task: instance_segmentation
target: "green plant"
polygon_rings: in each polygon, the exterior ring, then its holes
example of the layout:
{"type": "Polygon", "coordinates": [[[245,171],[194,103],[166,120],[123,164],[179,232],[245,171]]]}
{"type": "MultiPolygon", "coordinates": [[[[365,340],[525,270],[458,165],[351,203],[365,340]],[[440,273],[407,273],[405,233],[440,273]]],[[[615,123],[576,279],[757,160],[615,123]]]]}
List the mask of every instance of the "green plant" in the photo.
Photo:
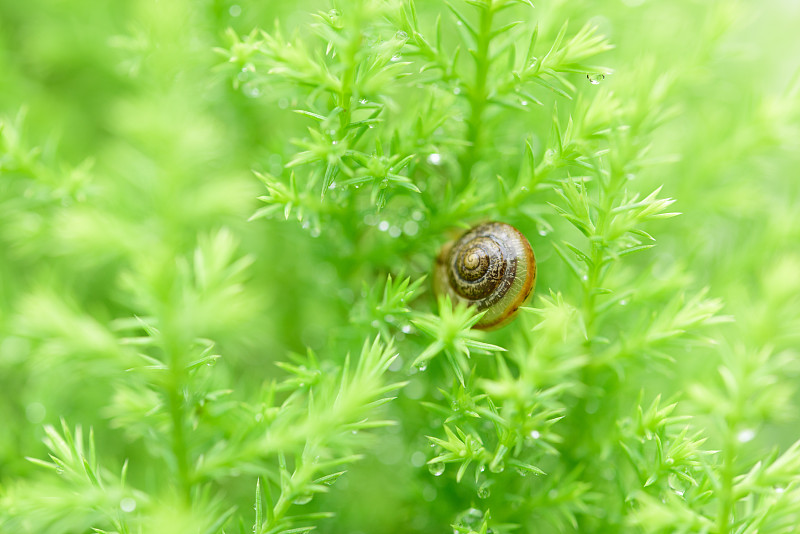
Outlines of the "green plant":
{"type": "Polygon", "coordinates": [[[89,2],[70,1],[71,16],[96,23],[81,41],[46,0],[36,0],[28,8],[0,5],[0,17],[52,37],[31,48],[0,47],[11,90],[0,102],[9,118],[25,99],[29,111],[2,122],[0,147],[0,387],[8,392],[0,406],[0,530],[12,532],[442,532],[794,532],[800,516],[800,448],[796,433],[800,264],[795,210],[800,114],[792,43],[770,41],[771,25],[789,25],[800,16],[769,1],[761,21],[745,3],[588,2],[349,0],[288,5],[130,1],[109,8],[110,20],[89,2]],[[461,230],[487,218],[509,222],[530,238],[541,274],[534,298],[510,326],[488,333],[471,329],[480,315],[430,292],[430,272],[439,248],[461,230]],[[73,128],[79,111],[81,136],[50,136],[51,124],[73,128]],[[92,84],[57,72],[94,74],[92,84]],[[758,62],[733,52],[749,44],[758,62]]]}

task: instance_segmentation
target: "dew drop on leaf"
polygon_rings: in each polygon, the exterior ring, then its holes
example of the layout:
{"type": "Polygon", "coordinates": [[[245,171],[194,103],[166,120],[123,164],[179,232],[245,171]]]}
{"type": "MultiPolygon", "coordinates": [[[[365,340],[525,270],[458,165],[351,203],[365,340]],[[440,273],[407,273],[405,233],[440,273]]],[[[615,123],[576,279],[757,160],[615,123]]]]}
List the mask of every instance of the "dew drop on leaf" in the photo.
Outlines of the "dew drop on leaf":
{"type": "Polygon", "coordinates": [[[120,509],[124,512],[128,513],[133,512],[136,508],[136,503],[135,499],[128,497],[121,499],[120,504],[120,509]]]}
{"type": "Polygon", "coordinates": [[[467,528],[476,532],[481,523],[484,514],[479,510],[475,508],[469,508],[461,513],[456,517],[455,524],[458,526],[467,528]]]}
{"type": "Polygon", "coordinates": [[[445,464],[442,462],[434,462],[428,464],[428,469],[431,474],[435,476],[440,476],[444,473],[445,469],[445,464]]]}
{"type": "Polygon", "coordinates": [[[439,165],[441,162],[441,155],[437,153],[431,153],[427,158],[427,162],[432,165],[439,165]]]}
{"type": "Polygon", "coordinates": [[[589,73],[591,74],[587,74],[587,78],[592,85],[598,85],[602,82],[601,81],[605,79],[605,75],[601,73],[589,73]]]}
{"type": "Polygon", "coordinates": [[[312,499],[312,494],[310,493],[304,493],[296,498],[293,502],[294,504],[299,505],[303,505],[309,503],[312,499]]]}
{"type": "Polygon", "coordinates": [[[503,461],[501,461],[494,463],[490,464],[489,468],[491,472],[496,473],[502,473],[504,470],[505,466],[503,461]]]}
{"type": "Polygon", "coordinates": [[[395,37],[396,39],[401,40],[406,40],[408,39],[408,35],[405,31],[399,30],[401,31],[396,32],[395,37]]]}
{"type": "Polygon", "coordinates": [[[478,487],[477,492],[477,496],[481,499],[487,499],[491,494],[490,484],[488,481],[483,483],[478,487]]]}

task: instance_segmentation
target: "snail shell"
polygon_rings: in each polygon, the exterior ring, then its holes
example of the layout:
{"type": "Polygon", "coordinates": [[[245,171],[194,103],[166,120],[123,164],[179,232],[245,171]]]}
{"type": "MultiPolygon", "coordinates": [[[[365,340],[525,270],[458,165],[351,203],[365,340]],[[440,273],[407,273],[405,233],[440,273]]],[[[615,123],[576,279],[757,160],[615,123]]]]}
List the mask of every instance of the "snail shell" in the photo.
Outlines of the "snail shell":
{"type": "Polygon", "coordinates": [[[536,277],[536,263],[533,251],[527,239],[515,228],[505,223],[489,222],[474,227],[461,236],[458,240],[445,245],[436,260],[434,283],[437,294],[450,296],[453,303],[465,302],[486,313],[474,327],[480,329],[494,329],[510,322],[533,293],[536,277]]]}

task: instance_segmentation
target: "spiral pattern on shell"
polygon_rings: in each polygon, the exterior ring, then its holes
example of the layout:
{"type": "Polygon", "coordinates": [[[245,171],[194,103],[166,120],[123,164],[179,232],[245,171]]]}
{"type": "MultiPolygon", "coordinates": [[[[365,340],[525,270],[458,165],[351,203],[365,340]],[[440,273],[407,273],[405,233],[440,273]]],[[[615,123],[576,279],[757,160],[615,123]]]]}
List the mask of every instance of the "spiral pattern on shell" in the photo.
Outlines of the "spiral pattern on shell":
{"type": "Polygon", "coordinates": [[[473,227],[456,241],[445,246],[437,259],[434,283],[438,294],[449,294],[454,303],[461,301],[473,305],[480,311],[487,311],[475,327],[485,329],[497,328],[509,322],[533,292],[536,275],[535,257],[528,241],[516,228],[504,223],[490,222],[473,227]]]}

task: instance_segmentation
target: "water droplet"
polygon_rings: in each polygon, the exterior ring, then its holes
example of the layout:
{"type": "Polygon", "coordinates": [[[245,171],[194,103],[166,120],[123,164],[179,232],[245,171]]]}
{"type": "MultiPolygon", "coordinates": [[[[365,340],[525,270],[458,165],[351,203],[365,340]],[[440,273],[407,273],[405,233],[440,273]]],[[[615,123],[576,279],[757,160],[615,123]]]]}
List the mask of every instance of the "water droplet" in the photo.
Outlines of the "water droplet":
{"type": "Polygon", "coordinates": [[[332,143],[332,145],[337,145],[338,143],[338,141],[337,140],[333,140],[332,143]]]}
{"type": "Polygon", "coordinates": [[[356,435],[358,432],[358,430],[352,430],[351,434],[352,433],[354,435],[356,435]]]}
{"type": "Polygon", "coordinates": [[[481,499],[487,499],[491,494],[490,482],[486,481],[479,486],[477,490],[477,496],[481,499]]]}
{"type": "Polygon", "coordinates": [[[332,182],[331,183],[328,187],[328,190],[335,190],[337,186],[336,181],[332,182]]]}
{"type": "Polygon", "coordinates": [[[363,98],[359,100],[360,105],[361,104],[364,105],[368,103],[368,100],[365,98],[363,98]]]}
{"type": "Polygon", "coordinates": [[[414,210],[411,215],[412,219],[416,221],[420,221],[424,218],[424,214],[419,210],[414,210]]]}
{"type": "Polygon", "coordinates": [[[25,411],[26,417],[30,423],[36,424],[41,423],[44,419],[46,415],[46,410],[45,406],[41,403],[37,402],[32,402],[26,406],[25,411]]]}
{"type": "Polygon", "coordinates": [[[388,230],[390,226],[390,224],[388,221],[384,220],[379,223],[378,228],[379,230],[384,232],[388,230]]]}
{"type": "Polygon", "coordinates": [[[313,496],[311,493],[306,493],[301,495],[294,499],[293,503],[299,505],[303,505],[308,503],[312,500],[313,496]]]}
{"type": "Polygon", "coordinates": [[[242,10],[241,6],[235,4],[230,6],[229,11],[230,16],[235,17],[241,16],[242,10]]]}
{"type": "Polygon", "coordinates": [[[304,221],[301,226],[302,226],[303,229],[307,229],[311,226],[310,225],[308,221],[304,221]]]}
{"type": "Polygon", "coordinates": [[[461,93],[461,89],[459,87],[455,87],[453,90],[453,92],[455,95],[459,95],[461,93]]]}
{"type": "Polygon", "coordinates": [[[445,469],[445,464],[439,460],[438,462],[428,463],[428,469],[431,474],[435,476],[440,476],[444,473],[445,469]]]}
{"type": "Polygon", "coordinates": [[[675,494],[682,497],[684,494],[684,490],[679,490],[678,489],[674,490],[674,492],[675,494]]]}
{"type": "Polygon", "coordinates": [[[588,275],[585,274],[581,276],[581,279],[584,281],[588,281],[588,275]]]}
{"type": "Polygon", "coordinates": [[[437,153],[431,153],[427,158],[427,162],[432,165],[439,165],[441,162],[441,155],[437,153]]]}
{"type": "Polygon", "coordinates": [[[412,326],[407,324],[403,326],[402,325],[401,331],[405,334],[410,334],[413,330],[412,326]]]}
{"type": "Polygon", "coordinates": [[[340,16],[340,12],[336,9],[331,9],[328,14],[331,19],[335,19],[339,17],[340,16]]]}
{"type": "Polygon", "coordinates": [[[545,229],[540,229],[538,233],[539,235],[543,237],[548,235],[549,232],[545,229]]]}
{"type": "Polygon", "coordinates": [[[402,233],[402,231],[400,227],[396,226],[392,226],[389,230],[388,232],[390,236],[391,237],[395,238],[399,237],[402,233]]]}
{"type": "Polygon", "coordinates": [[[127,497],[120,500],[120,509],[124,512],[128,513],[133,512],[136,508],[136,502],[133,498],[127,497]]]}
{"type": "Polygon", "coordinates": [[[377,320],[373,320],[371,323],[372,328],[379,328],[380,326],[380,322],[376,319],[377,320]]]}
{"type": "Polygon", "coordinates": [[[628,303],[629,302],[625,299],[623,299],[619,301],[620,306],[626,306],[628,303]]]}
{"type": "Polygon", "coordinates": [[[243,86],[243,91],[246,96],[251,98],[255,98],[260,96],[261,92],[260,88],[253,83],[249,82],[243,86]]]}
{"type": "Polygon", "coordinates": [[[423,362],[419,362],[415,367],[421,372],[427,371],[426,370],[428,366],[428,361],[421,361],[423,362]]]}
{"type": "Polygon", "coordinates": [[[751,429],[744,429],[737,434],[737,440],[742,443],[746,443],[752,441],[755,437],[755,431],[751,429]]]}
{"type": "Polygon", "coordinates": [[[501,473],[504,471],[505,465],[504,467],[504,462],[502,460],[498,462],[493,462],[493,463],[489,465],[489,468],[492,473],[501,473]]]}
{"type": "Polygon", "coordinates": [[[523,106],[527,106],[528,105],[528,101],[527,100],[523,100],[519,103],[523,106]]]}
{"type": "Polygon", "coordinates": [[[467,528],[472,531],[477,531],[483,519],[483,513],[479,510],[475,508],[469,508],[457,516],[455,522],[456,525],[462,527],[467,528]]]}
{"type": "Polygon", "coordinates": [[[413,466],[418,467],[422,467],[425,463],[426,454],[422,451],[415,451],[411,456],[411,462],[413,466]]]}
{"type": "Polygon", "coordinates": [[[403,232],[409,236],[413,236],[417,234],[419,229],[419,224],[415,221],[406,221],[403,226],[403,232]]]}
{"type": "Polygon", "coordinates": [[[785,492],[785,488],[781,487],[776,487],[774,490],[776,494],[782,494],[785,492]]]}
{"type": "Polygon", "coordinates": [[[533,439],[539,439],[541,436],[540,432],[536,430],[532,430],[529,434],[530,438],[533,439]]]}
{"type": "Polygon", "coordinates": [[[519,476],[524,477],[526,477],[529,473],[529,471],[523,468],[519,467],[518,467],[515,469],[519,476]]]}
{"type": "Polygon", "coordinates": [[[460,20],[457,20],[456,23],[458,26],[462,26],[463,24],[464,23],[460,20]]]}
{"type": "Polygon", "coordinates": [[[400,54],[396,54],[392,56],[391,61],[394,62],[400,61],[401,57],[401,55],[400,54]]]}
{"type": "Polygon", "coordinates": [[[602,82],[601,81],[605,79],[605,75],[601,73],[591,73],[586,76],[590,83],[590,84],[594,85],[598,85],[602,82]]]}
{"type": "Polygon", "coordinates": [[[405,31],[399,30],[401,31],[396,32],[395,37],[396,39],[401,40],[406,40],[408,39],[408,35],[405,31]]]}
{"type": "Polygon", "coordinates": [[[315,227],[310,230],[310,234],[312,238],[318,238],[321,234],[321,229],[317,227],[315,227]]]}

